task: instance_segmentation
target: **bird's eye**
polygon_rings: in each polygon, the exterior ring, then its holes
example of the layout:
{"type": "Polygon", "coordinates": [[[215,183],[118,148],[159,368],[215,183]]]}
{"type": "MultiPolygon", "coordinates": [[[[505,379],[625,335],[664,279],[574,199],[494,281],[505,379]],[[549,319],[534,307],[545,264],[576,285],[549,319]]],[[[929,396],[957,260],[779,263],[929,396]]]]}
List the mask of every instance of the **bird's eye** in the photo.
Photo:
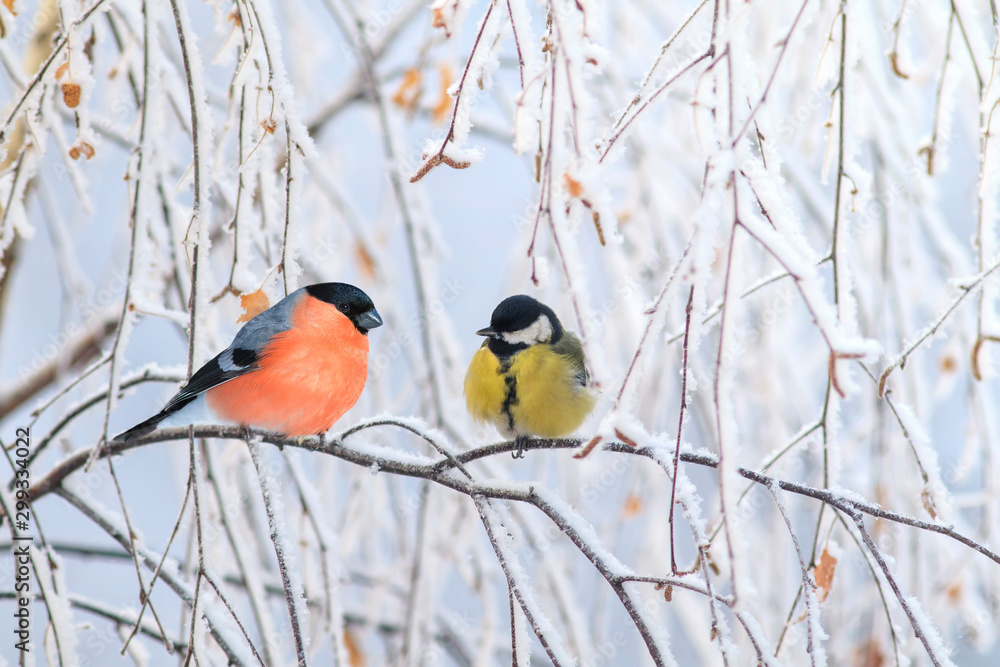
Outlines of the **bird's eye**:
{"type": "Polygon", "coordinates": [[[338,304],[338,309],[346,314],[349,310],[349,305],[345,303],[342,303],[338,304]]]}

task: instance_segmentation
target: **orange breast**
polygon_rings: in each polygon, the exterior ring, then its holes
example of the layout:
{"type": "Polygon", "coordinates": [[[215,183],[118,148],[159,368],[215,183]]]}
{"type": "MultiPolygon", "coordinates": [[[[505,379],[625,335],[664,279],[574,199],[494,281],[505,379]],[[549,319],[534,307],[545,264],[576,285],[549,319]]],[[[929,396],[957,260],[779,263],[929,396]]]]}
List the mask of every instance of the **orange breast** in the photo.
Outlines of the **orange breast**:
{"type": "Polygon", "coordinates": [[[351,321],[332,305],[305,295],[292,313],[292,329],[275,336],[265,348],[259,362],[259,369],[211,389],[205,394],[208,407],[226,420],[295,437],[326,432],[359,398],[367,378],[368,338],[357,330],[351,321]]]}

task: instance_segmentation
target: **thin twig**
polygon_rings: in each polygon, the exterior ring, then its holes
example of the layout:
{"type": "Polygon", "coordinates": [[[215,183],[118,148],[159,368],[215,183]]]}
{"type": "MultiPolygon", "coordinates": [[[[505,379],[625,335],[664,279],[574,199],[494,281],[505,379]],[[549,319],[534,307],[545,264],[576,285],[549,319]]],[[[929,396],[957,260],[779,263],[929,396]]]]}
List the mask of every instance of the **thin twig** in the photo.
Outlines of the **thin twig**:
{"type": "Polygon", "coordinates": [[[146,232],[140,215],[143,189],[149,179],[148,166],[152,158],[153,146],[147,140],[146,133],[149,101],[150,69],[150,18],[146,0],[143,0],[142,8],[144,32],[143,47],[143,71],[142,94],[138,148],[136,152],[135,188],[129,222],[131,232],[124,293],[120,315],[116,332],[109,356],[107,401],[102,429],[102,439],[107,439],[111,410],[116,396],[118,350],[127,325],[127,320],[131,305],[131,293],[136,261],[136,247],[137,239],[146,232]]]}
{"type": "MultiPolygon", "coordinates": [[[[126,639],[119,654],[124,655],[132,639],[141,628],[142,618],[146,608],[151,605],[151,595],[154,587],[171,546],[179,530],[186,508],[188,499],[191,494],[192,478],[189,470],[189,475],[181,507],[166,545],[163,550],[163,554],[153,573],[148,589],[141,594],[142,605],[134,623],[132,631],[126,639]]],[[[130,540],[133,544],[130,553],[134,554],[134,539],[130,536],[130,540]]],[[[137,566],[139,562],[134,559],[137,566]]]]}
{"type": "Polygon", "coordinates": [[[867,547],[879,566],[911,624],[915,635],[923,644],[928,656],[935,667],[940,667],[941,663],[931,642],[926,635],[924,629],[915,616],[907,599],[902,593],[897,582],[890,572],[888,565],[864,524],[864,520],[860,512],[845,512],[852,517],[867,547]]]}
{"type": "Polygon", "coordinates": [[[676,501],[676,490],[679,473],[680,451],[681,450],[684,415],[687,399],[688,351],[688,343],[693,305],[694,288],[693,284],[689,291],[689,295],[685,310],[685,324],[683,348],[682,378],[677,435],[673,465],[673,478],[671,482],[671,496],[668,522],[670,531],[671,557],[671,573],[675,575],[678,573],[676,559],[674,533],[674,513],[676,501]]]}
{"type": "Polygon", "coordinates": [[[740,129],[731,139],[731,147],[735,147],[754,120],[757,113],[766,101],[767,96],[776,77],[782,61],[787,50],[793,34],[804,12],[809,0],[803,0],[802,4],[797,12],[789,29],[785,36],[780,42],[781,46],[776,63],[773,69],[757,103],[752,106],[749,114],[740,129]]]}
{"type": "MultiPolygon", "coordinates": [[[[493,525],[489,515],[497,510],[490,505],[488,500],[481,496],[472,496],[477,508],[485,530],[506,578],[509,594],[512,599],[516,599],[528,623],[531,627],[554,667],[560,667],[563,663],[559,656],[565,654],[565,649],[560,644],[554,644],[544,627],[549,625],[548,620],[541,616],[542,612],[529,587],[521,587],[513,574],[513,568],[520,570],[521,566],[516,560],[516,555],[506,550],[496,533],[497,529],[505,530],[502,524],[498,527],[493,525]],[[509,564],[508,560],[515,560],[514,565],[509,564]]],[[[513,611],[513,605],[511,609],[512,633],[512,643],[515,631],[513,611]]],[[[512,657],[515,661],[517,657],[516,650],[512,657]]]]}
{"type": "Polygon", "coordinates": [[[347,663],[348,658],[342,655],[345,650],[343,643],[344,621],[340,603],[336,596],[328,560],[336,555],[336,535],[328,528],[329,522],[323,511],[323,504],[305,476],[297,458],[287,451],[282,453],[290,476],[297,489],[303,510],[311,525],[319,547],[320,555],[320,564],[326,597],[324,606],[328,629],[331,633],[331,640],[334,645],[333,658],[334,667],[347,663]]]}
{"type": "MultiPolygon", "coordinates": [[[[723,398],[721,394],[722,362],[725,344],[728,297],[732,267],[733,256],[738,226],[738,209],[734,206],[733,221],[729,238],[725,271],[717,348],[714,365],[713,389],[712,398],[714,406],[716,434],[719,462],[718,468],[719,474],[718,479],[721,521],[726,540],[727,553],[729,561],[731,587],[733,598],[738,598],[733,539],[729,523],[729,516],[725,497],[726,493],[725,470],[723,464],[725,453],[725,443],[722,413],[723,409],[723,398]]],[[[735,199],[737,188],[736,181],[731,178],[730,182],[735,199]]],[[[725,396],[727,402],[730,396],[725,396]]]]}
{"type": "Polygon", "coordinates": [[[201,235],[204,227],[204,218],[202,208],[202,169],[200,124],[198,112],[199,100],[204,99],[204,92],[195,82],[189,51],[187,35],[189,28],[189,22],[185,7],[177,0],[170,0],[186,77],[190,107],[190,113],[193,159],[193,177],[194,185],[192,215],[188,228],[188,233],[193,227],[196,232],[190,268],[190,292],[188,298],[189,324],[188,377],[194,372],[196,341],[197,290],[199,262],[203,246],[201,235]]]}
{"type": "Polygon", "coordinates": [[[964,300],[981,289],[984,281],[1000,268],[1000,256],[991,265],[972,278],[959,284],[960,293],[939,316],[923,329],[921,334],[890,361],[880,375],[878,383],[878,396],[884,396],[886,389],[886,382],[890,373],[897,367],[903,366],[910,355],[927,341],[932,338],[964,300]]]}
{"type": "MultiPolygon", "coordinates": [[[[206,466],[206,478],[213,493],[218,507],[220,520],[230,545],[238,572],[245,585],[251,608],[261,637],[270,637],[273,630],[267,610],[267,604],[259,577],[251,576],[246,564],[243,543],[235,534],[227,513],[219,482],[215,473],[209,446],[203,446],[202,450],[206,466]]],[[[272,641],[262,641],[265,664],[270,665],[278,664],[277,657],[273,654],[272,641]]]]}
{"type": "MultiPolygon", "coordinates": [[[[55,492],[97,525],[124,549],[129,550],[129,539],[118,526],[102,513],[96,510],[68,489],[60,487],[55,492]]],[[[225,654],[229,662],[234,665],[244,665],[244,662],[233,649],[228,637],[224,633],[224,629],[212,613],[206,612],[209,623],[209,630],[219,647],[225,654]]],[[[192,589],[177,577],[173,569],[162,570],[160,577],[184,602],[187,606],[192,606],[194,599],[192,589]]],[[[144,545],[137,545],[137,551],[147,569],[153,570],[162,556],[149,550],[144,545]]],[[[189,655],[194,649],[188,645],[189,655]]]]}
{"type": "Polygon", "coordinates": [[[48,57],[35,74],[9,112],[6,119],[0,127],[0,145],[6,138],[6,134],[14,120],[19,116],[29,97],[44,80],[50,68],[68,44],[71,35],[84,27],[107,0],[96,0],[91,6],[81,12],[77,18],[68,26],[63,29],[61,37],[52,49],[48,57]]]}
{"type": "Polygon", "coordinates": [[[248,439],[247,443],[258,478],[270,529],[270,536],[273,544],[285,594],[297,656],[299,667],[307,667],[302,624],[303,612],[300,608],[302,592],[297,585],[293,587],[291,569],[288,562],[289,556],[285,551],[286,546],[291,544],[285,529],[284,518],[277,516],[272,496],[275,492],[273,481],[262,467],[260,456],[260,444],[248,439]]]}
{"type": "Polygon", "coordinates": [[[658,87],[656,91],[640,105],[624,124],[618,123],[619,127],[605,143],[599,162],[603,162],[615,144],[623,135],[635,120],[658,96],[664,92],[675,82],[699,63],[713,56],[713,47],[710,46],[709,50],[694,58],[681,68],[658,87]]]}
{"type": "MultiPolygon", "coordinates": [[[[448,131],[438,151],[429,157],[413,176],[409,180],[411,184],[420,180],[435,167],[441,164],[445,164],[455,169],[463,169],[470,166],[470,162],[462,160],[456,160],[444,154],[449,143],[455,140],[455,128],[463,91],[474,59],[493,12],[495,2],[490,2],[487,8],[457,87],[451,120],[448,131]]],[[[367,60],[369,65],[374,61],[374,57],[369,47],[365,46],[367,60]]],[[[372,69],[369,70],[369,78],[372,88],[377,88],[372,69]]],[[[361,28],[358,33],[363,34],[365,29],[361,28]]]]}
{"type": "Polygon", "coordinates": [[[611,135],[616,133],[621,124],[631,110],[642,101],[642,95],[669,49],[696,16],[707,4],[709,0],[702,0],[695,8],[690,11],[671,35],[661,46],[658,54],[639,85],[635,94],[627,106],[619,115],[610,131],[611,135]]]}
{"type": "Polygon", "coordinates": [[[58,380],[63,370],[79,365],[99,356],[106,341],[116,331],[118,320],[118,312],[109,310],[100,314],[90,326],[72,339],[60,354],[12,388],[0,394],[0,415],[9,415],[58,380]]]}
{"type": "MultiPolygon", "coordinates": [[[[413,276],[419,313],[430,322],[432,318],[428,306],[424,273],[421,264],[422,253],[418,250],[416,222],[413,217],[398,169],[394,167],[389,170],[389,176],[396,201],[402,217],[413,276]]],[[[367,39],[365,25],[357,18],[357,38],[361,42],[362,52],[370,93],[374,101],[382,133],[384,154],[390,165],[396,165],[396,152],[386,106],[376,79],[374,66],[375,58],[367,39]]],[[[435,422],[441,424],[444,419],[444,409],[442,399],[442,391],[435,365],[432,341],[432,326],[420,327],[421,340],[432,399],[435,422]]]]}
{"type": "MultiPolygon", "coordinates": [[[[139,587],[139,598],[144,608],[148,605],[166,644],[166,633],[150,598],[152,590],[152,584],[148,590],[144,583],[135,544],[136,540],[136,533],[133,528],[127,505],[114,467],[113,458],[107,458],[110,476],[113,481],[127,531],[130,546],[129,551],[131,555],[139,587]]],[[[128,644],[127,640],[121,654],[124,655],[124,649],[128,644]]]]}
{"type": "Polygon", "coordinates": [[[772,483],[768,488],[785,523],[794,547],[801,571],[802,585],[805,589],[806,622],[807,634],[807,644],[806,651],[810,658],[810,662],[814,667],[817,663],[815,642],[820,640],[814,636],[813,625],[813,605],[819,604],[814,592],[816,585],[807,567],[793,526],[780,496],[780,488],[772,483]]]}
{"type": "Polygon", "coordinates": [[[834,514],[838,520],[864,557],[881,600],[892,642],[896,667],[900,666],[898,647],[899,642],[895,629],[895,624],[893,623],[887,600],[884,593],[881,582],[877,576],[868,554],[858,538],[849,527],[841,512],[835,511],[834,514]]]}
{"type": "MultiPolygon", "coordinates": [[[[650,338],[660,318],[663,302],[671,286],[685,264],[692,245],[693,239],[689,239],[680,257],[669,274],[665,283],[652,305],[646,311],[647,319],[645,328],[625,374],[618,392],[608,414],[615,414],[621,403],[628,387],[634,371],[639,365],[640,357],[647,348],[647,342],[650,338]]],[[[585,458],[601,441],[601,436],[594,436],[580,451],[575,454],[575,458],[585,458]]],[[[689,297],[688,308],[688,322],[690,319],[691,299],[689,297]]]]}
{"type": "Polygon", "coordinates": [[[839,240],[839,224],[842,206],[842,191],[845,174],[844,170],[845,156],[844,148],[845,122],[845,108],[846,88],[845,84],[847,23],[846,0],[842,0],[840,9],[841,21],[841,34],[839,76],[836,90],[838,97],[838,158],[835,190],[833,219],[831,237],[831,247],[829,254],[832,266],[833,296],[835,304],[840,304],[838,260],[839,240]]]}
{"type": "Polygon", "coordinates": [[[188,434],[189,464],[189,475],[194,503],[194,527],[198,560],[195,572],[195,586],[192,601],[188,643],[191,648],[185,657],[184,667],[188,667],[193,657],[198,664],[197,653],[196,630],[205,612],[199,609],[201,583],[205,569],[204,547],[200,498],[198,486],[198,473],[197,454],[193,427],[187,427],[188,434]]]}
{"type": "Polygon", "coordinates": [[[218,596],[236,623],[247,642],[254,656],[257,660],[261,667],[265,667],[265,664],[253,642],[232,606],[226,598],[221,589],[207,571],[202,571],[201,575],[212,588],[218,596]]]}
{"type": "Polygon", "coordinates": [[[931,138],[928,144],[919,151],[926,155],[927,163],[926,171],[928,176],[932,176],[934,172],[934,163],[937,145],[944,85],[948,65],[951,59],[951,46],[953,26],[955,22],[954,4],[949,18],[945,41],[945,53],[939,76],[935,99],[931,138]]]}

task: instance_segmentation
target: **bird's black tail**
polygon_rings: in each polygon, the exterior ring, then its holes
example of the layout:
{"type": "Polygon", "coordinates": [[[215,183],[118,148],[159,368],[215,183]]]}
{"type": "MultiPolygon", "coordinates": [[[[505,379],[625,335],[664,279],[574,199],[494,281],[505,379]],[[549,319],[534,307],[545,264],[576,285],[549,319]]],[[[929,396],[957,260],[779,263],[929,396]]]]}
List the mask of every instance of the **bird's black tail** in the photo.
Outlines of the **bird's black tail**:
{"type": "Polygon", "coordinates": [[[114,442],[120,442],[127,443],[134,439],[142,437],[151,433],[156,430],[159,424],[167,415],[162,412],[115,436],[112,440],[114,442]]]}
{"type": "Polygon", "coordinates": [[[163,420],[182,409],[197,398],[198,393],[190,394],[185,394],[183,390],[175,395],[159,413],[114,437],[112,441],[126,443],[134,439],[142,437],[155,431],[163,420]]]}

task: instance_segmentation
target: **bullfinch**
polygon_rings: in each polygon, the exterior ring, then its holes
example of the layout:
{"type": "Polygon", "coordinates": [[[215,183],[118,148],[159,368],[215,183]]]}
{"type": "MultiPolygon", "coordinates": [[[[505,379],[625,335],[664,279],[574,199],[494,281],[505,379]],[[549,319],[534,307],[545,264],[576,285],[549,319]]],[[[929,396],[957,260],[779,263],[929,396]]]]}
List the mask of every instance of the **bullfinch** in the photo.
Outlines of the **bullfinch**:
{"type": "Polygon", "coordinates": [[[589,374],[581,342],[575,334],[564,329],[553,310],[530,296],[516,295],[503,300],[493,311],[490,326],[475,332],[487,338],[472,359],[465,376],[464,391],[468,411],[476,421],[493,425],[506,437],[516,438],[519,445],[515,458],[522,458],[525,439],[530,435],[554,439],[576,430],[593,408],[597,397],[588,386],[589,374]]]}
{"type": "Polygon", "coordinates": [[[368,331],[383,324],[368,294],[353,285],[333,282],[311,285],[297,290],[247,322],[236,335],[231,345],[199,369],[159,413],[113,438],[124,443],[163,427],[201,423],[252,427],[291,437],[324,434],[358,399],[366,383],[369,351],[368,331]]]}

